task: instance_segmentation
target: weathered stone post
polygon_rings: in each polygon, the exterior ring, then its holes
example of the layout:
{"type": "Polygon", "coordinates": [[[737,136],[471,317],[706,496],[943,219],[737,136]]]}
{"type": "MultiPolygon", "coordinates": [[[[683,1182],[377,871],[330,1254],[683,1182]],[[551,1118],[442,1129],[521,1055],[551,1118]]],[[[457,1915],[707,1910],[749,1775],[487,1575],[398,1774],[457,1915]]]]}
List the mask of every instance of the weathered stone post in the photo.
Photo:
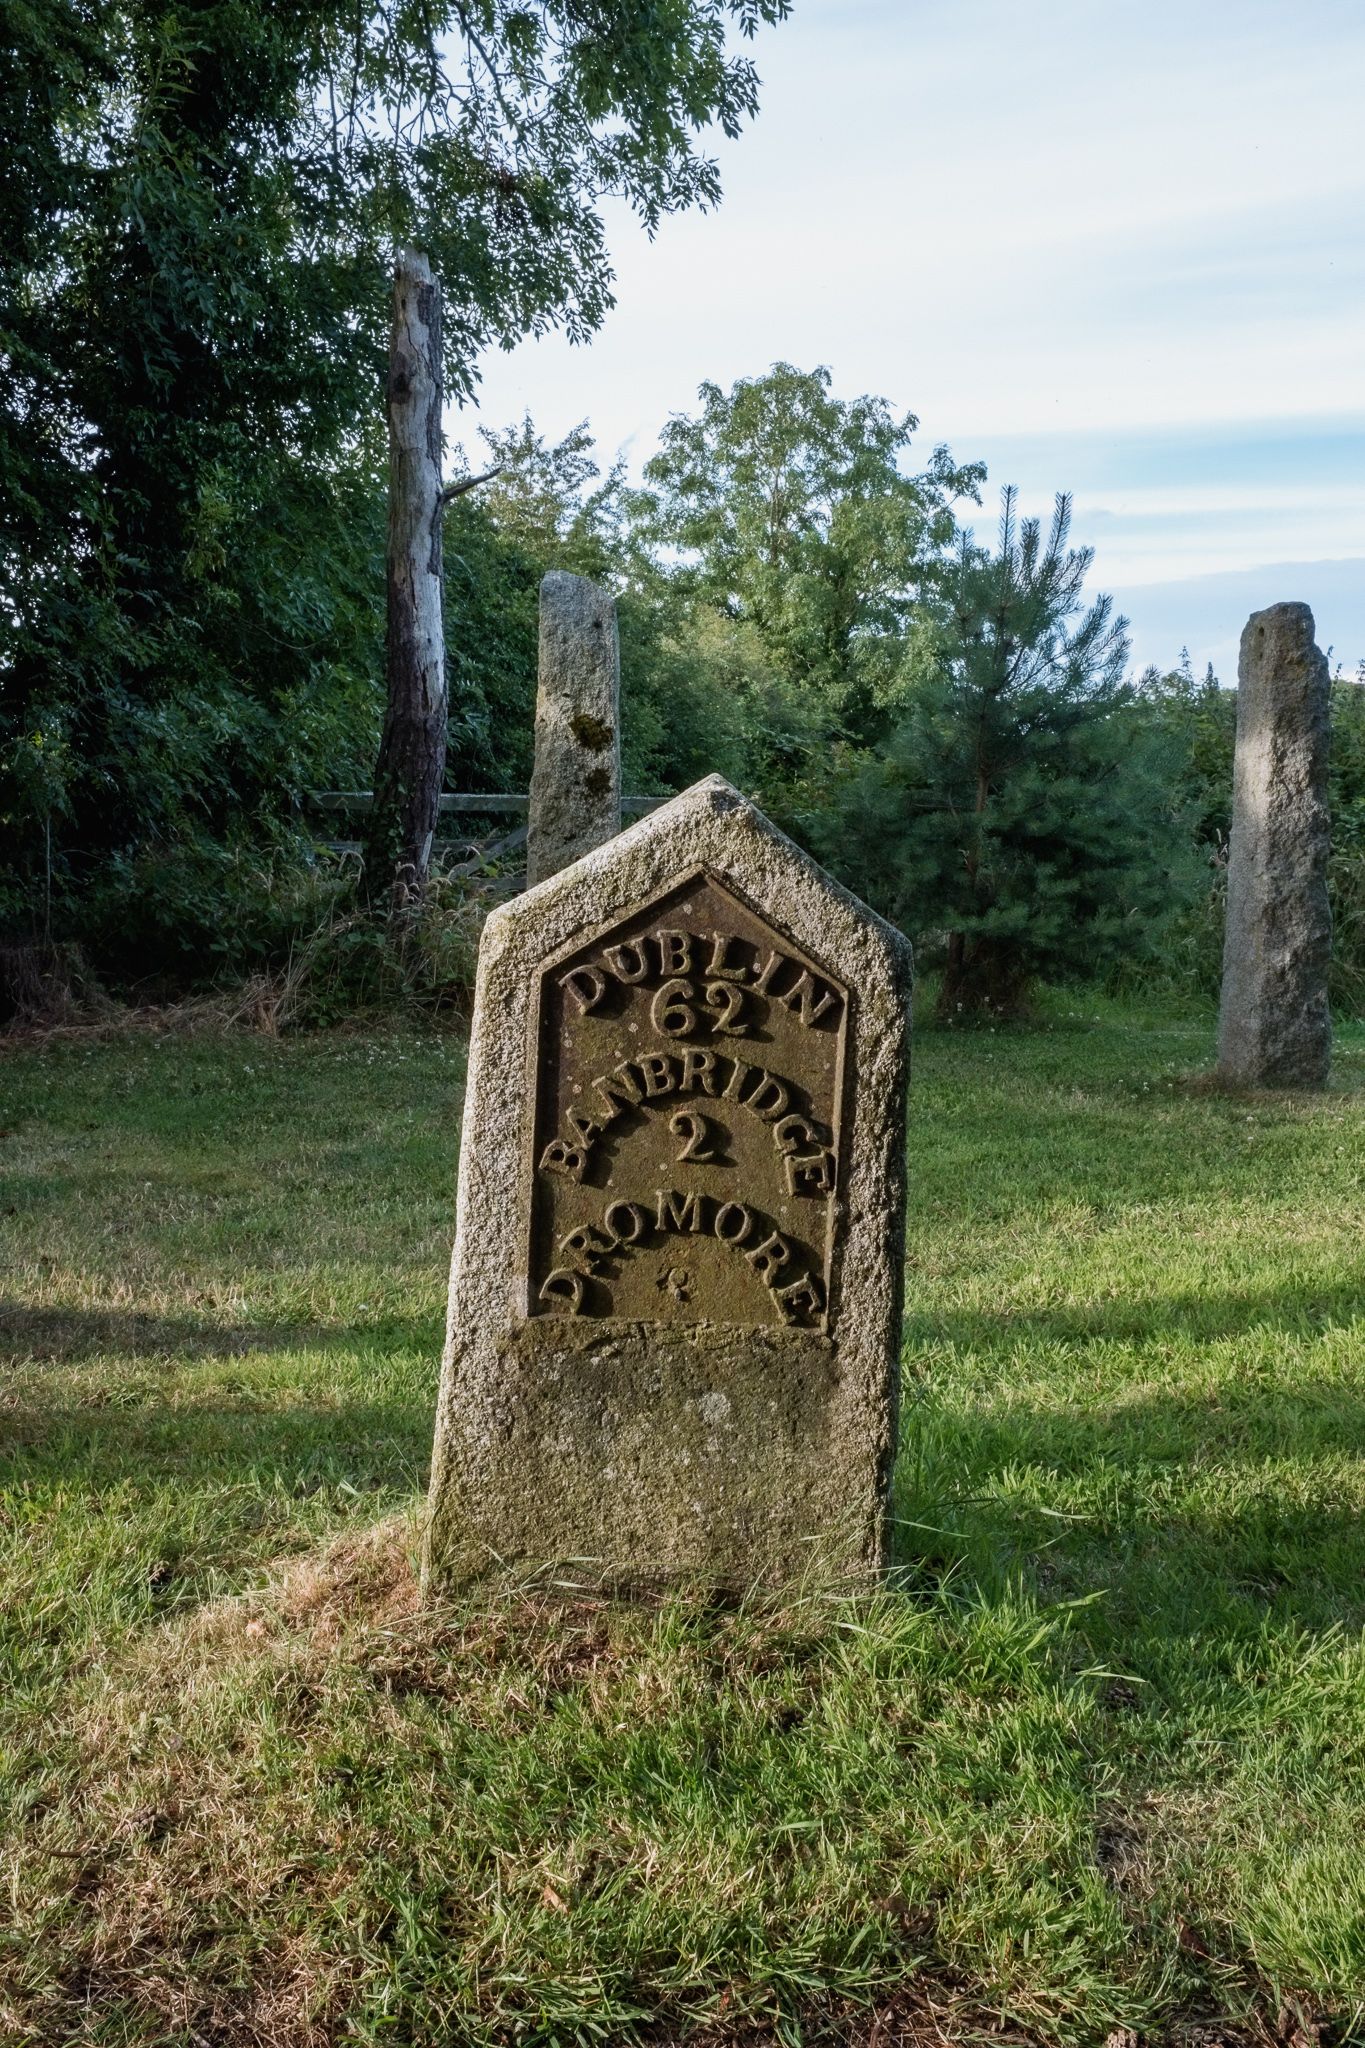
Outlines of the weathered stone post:
{"type": "Polygon", "coordinates": [[[527,881],[533,887],[613,836],[620,830],[619,653],[614,600],[588,579],[559,570],[543,577],[540,592],[539,672],[528,828],[527,881]]]}
{"type": "Polygon", "coordinates": [[[1327,795],[1330,695],[1327,661],[1314,642],[1314,617],[1305,603],[1280,603],[1252,615],[1242,635],[1239,659],[1234,786],[1218,1054],[1218,1078],[1228,1086],[1318,1088],[1327,1083],[1332,1033],[1327,988],[1332,940],[1327,878],[1329,823],[1327,795]]]}
{"type": "Polygon", "coordinates": [[[882,1563],[895,1433],[902,1280],[910,957],[906,941],[824,873],[721,777],[709,777],[561,873],[490,914],[481,945],[465,1107],[447,1340],[438,1413],[423,1579],[438,1592],[496,1573],[608,1584],[695,1573],[739,1583],[866,1571],[882,1563]]]}

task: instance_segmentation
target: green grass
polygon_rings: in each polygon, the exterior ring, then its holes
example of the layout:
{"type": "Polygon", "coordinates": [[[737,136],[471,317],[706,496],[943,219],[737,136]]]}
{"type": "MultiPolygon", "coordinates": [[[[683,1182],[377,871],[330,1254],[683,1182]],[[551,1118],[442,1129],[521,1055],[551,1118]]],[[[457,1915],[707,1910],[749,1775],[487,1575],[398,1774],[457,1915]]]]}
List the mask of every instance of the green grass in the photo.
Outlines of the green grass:
{"type": "Polygon", "coordinates": [[[694,1592],[642,1606],[506,1596],[421,1612],[410,1569],[431,1429],[450,1231],[461,1058],[453,1040],[400,1036],[67,1038],[0,1057],[0,2041],[22,2043],[622,2042],[638,2022],[653,2040],[864,2039],[856,2013],[878,2006],[882,2041],[964,2038],[989,2016],[1047,2042],[1365,2039],[1365,1029],[1347,1027],[1326,1098],[1230,1101],[1185,1085],[1212,1054],[1209,1023],[1059,998],[1033,1031],[921,1034],[914,1087],[907,1364],[895,1582],[877,1594],[726,1603],[694,1592]]]}

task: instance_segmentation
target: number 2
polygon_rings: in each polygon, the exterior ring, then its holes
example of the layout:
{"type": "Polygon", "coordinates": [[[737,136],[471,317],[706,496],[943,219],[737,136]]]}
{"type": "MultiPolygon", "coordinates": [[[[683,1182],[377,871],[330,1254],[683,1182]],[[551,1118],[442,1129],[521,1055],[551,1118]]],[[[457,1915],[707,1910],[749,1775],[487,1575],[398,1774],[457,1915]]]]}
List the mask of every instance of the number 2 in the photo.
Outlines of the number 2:
{"type": "Polygon", "coordinates": [[[713,1028],[717,1033],[732,1034],[743,1031],[743,1025],[739,1022],[744,1008],[744,998],[740,989],[730,982],[713,982],[706,985],[704,993],[706,1008],[714,1013],[713,1028]]]}
{"type": "Polygon", "coordinates": [[[707,1137],[707,1121],[704,1116],[690,1112],[678,1111],[670,1118],[669,1129],[674,1135],[684,1138],[686,1142],[678,1156],[678,1162],[706,1163],[717,1159],[707,1137]]]}

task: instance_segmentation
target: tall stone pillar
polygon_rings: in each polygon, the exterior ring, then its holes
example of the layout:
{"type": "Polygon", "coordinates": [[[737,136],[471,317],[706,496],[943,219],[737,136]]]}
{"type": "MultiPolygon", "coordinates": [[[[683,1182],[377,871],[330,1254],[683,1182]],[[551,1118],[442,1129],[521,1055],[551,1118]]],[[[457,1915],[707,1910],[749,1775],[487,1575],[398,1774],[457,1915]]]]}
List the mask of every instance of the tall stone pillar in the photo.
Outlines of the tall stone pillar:
{"type": "Polygon", "coordinates": [[[1328,1078],[1331,1037],[1327,984],[1332,936],[1327,885],[1329,826],[1327,787],[1330,699],[1327,661],[1314,642],[1314,617],[1305,603],[1280,603],[1252,615],[1242,635],[1239,658],[1234,790],[1218,1053],[1218,1079],[1233,1087],[1321,1088],[1328,1078]]]}
{"type": "Polygon", "coordinates": [[[561,571],[545,575],[540,590],[539,674],[528,828],[528,887],[540,883],[618,833],[620,821],[619,652],[614,600],[587,578],[561,571]]]}

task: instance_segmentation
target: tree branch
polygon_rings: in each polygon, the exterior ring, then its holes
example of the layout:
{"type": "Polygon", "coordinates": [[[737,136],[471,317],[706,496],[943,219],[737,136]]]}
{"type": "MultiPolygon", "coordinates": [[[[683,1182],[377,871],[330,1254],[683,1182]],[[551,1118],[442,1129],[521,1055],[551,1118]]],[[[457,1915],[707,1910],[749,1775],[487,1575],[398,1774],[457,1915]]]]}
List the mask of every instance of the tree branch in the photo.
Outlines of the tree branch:
{"type": "Polygon", "coordinates": [[[481,475],[468,478],[444,488],[440,495],[439,503],[442,507],[454,499],[481,485],[493,480],[502,473],[504,465],[500,465],[481,475]]]}

